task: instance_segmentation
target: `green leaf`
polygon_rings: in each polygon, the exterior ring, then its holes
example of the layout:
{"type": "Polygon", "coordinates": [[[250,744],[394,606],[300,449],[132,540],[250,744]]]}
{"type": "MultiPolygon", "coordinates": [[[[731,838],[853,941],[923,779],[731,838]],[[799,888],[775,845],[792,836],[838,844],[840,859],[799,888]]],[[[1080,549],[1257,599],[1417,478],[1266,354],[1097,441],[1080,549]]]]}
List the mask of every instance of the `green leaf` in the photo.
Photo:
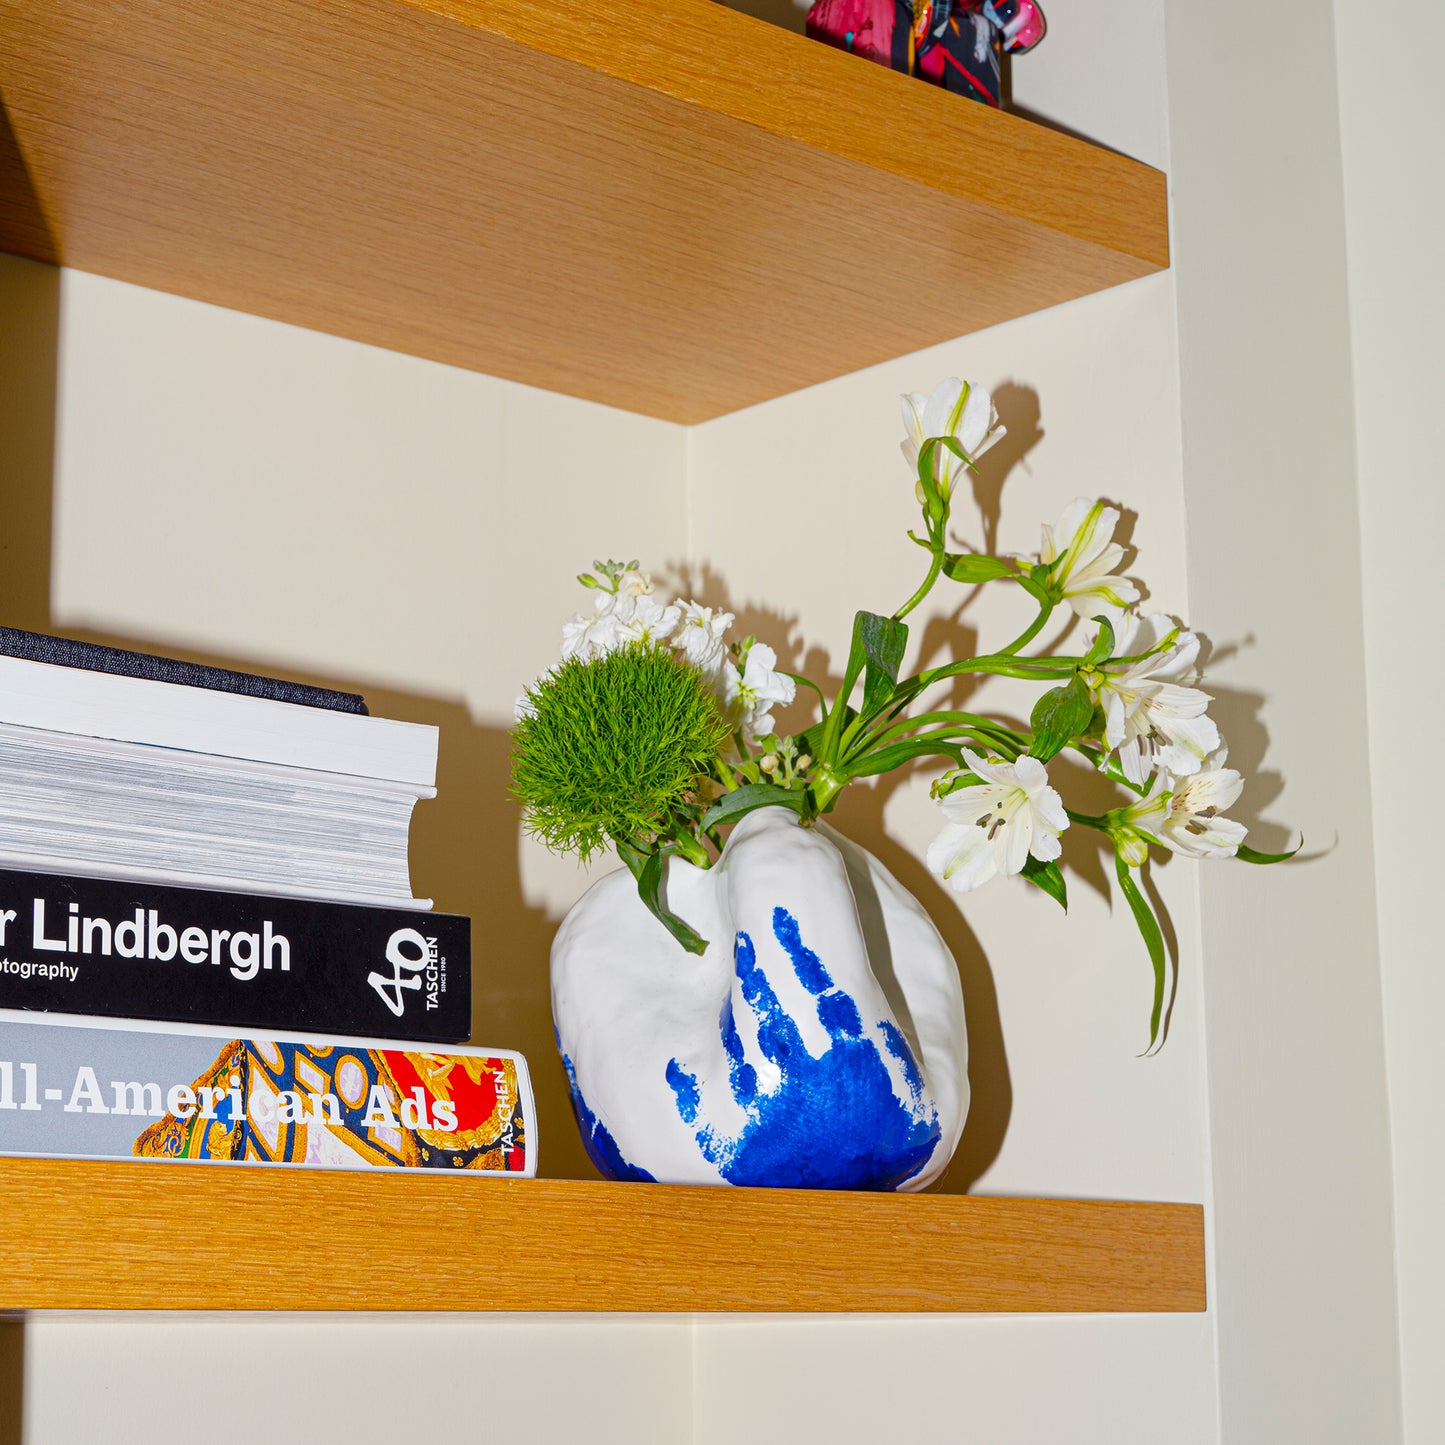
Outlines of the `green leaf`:
{"type": "Polygon", "coordinates": [[[890,745],[864,755],[861,759],[849,764],[844,771],[849,778],[873,776],[890,770],[920,756],[946,756],[957,766],[962,766],[962,750],[957,744],[934,740],[912,740],[890,745]]]}
{"type": "Polygon", "coordinates": [[[821,687],[815,682],[803,675],[786,671],[778,668],[779,675],[787,677],[793,681],[799,686],[805,687],[816,693],[819,699],[821,709],[826,712],[826,698],[821,687]]]}
{"type": "Polygon", "coordinates": [[[1248,863],[1260,865],[1267,865],[1289,860],[1299,852],[1303,845],[1303,837],[1294,849],[1285,852],[1268,854],[1259,852],[1242,844],[1238,848],[1235,856],[1240,860],[1248,863]]]}
{"type": "Polygon", "coordinates": [[[783,788],[767,783],[746,784],[722,796],[703,814],[699,827],[706,830],[735,821],[750,812],[764,806],[784,806],[802,815],[808,809],[804,793],[783,788]]]}
{"type": "MultiPolygon", "coordinates": [[[[796,737],[799,754],[807,754],[816,759],[820,756],[820,750],[829,719],[825,718],[811,726],[796,737]]],[[[843,715],[841,727],[844,731],[856,719],[857,713],[853,708],[842,708],[843,715]]]]}
{"type": "Polygon", "coordinates": [[[1067,894],[1066,883],[1058,863],[1054,860],[1043,862],[1029,855],[1022,869],[1022,876],[1056,900],[1067,913],[1067,894]]]}
{"type": "Polygon", "coordinates": [[[966,584],[976,584],[1014,576],[1015,568],[1011,563],[988,555],[944,553],[942,568],[943,574],[955,581],[966,584]]]}
{"type": "Polygon", "coordinates": [[[811,750],[821,762],[828,763],[835,759],[839,740],[846,722],[844,707],[860,675],[866,671],[864,705],[865,714],[882,706],[892,695],[908,634],[905,623],[860,610],[856,615],[847,666],[841,686],[816,750],[811,750]]]}
{"type": "Polygon", "coordinates": [[[1034,737],[1029,749],[1030,755],[1046,763],[1072,740],[1087,731],[1093,719],[1094,707],[1088,688],[1078,673],[1065,685],[1051,689],[1040,697],[1031,714],[1031,727],[1034,737]]]}
{"type": "Polygon", "coordinates": [[[708,943],[682,920],[664,907],[660,895],[665,857],[673,850],[666,849],[644,854],[630,847],[619,845],[618,851],[637,881],[639,897],[644,904],[684,949],[700,956],[708,948],[708,943]]]}
{"type": "Polygon", "coordinates": [[[1162,932],[1152,910],[1123,858],[1116,853],[1116,872],[1123,892],[1130,905],[1134,918],[1148,950],[1154,974],[1154,993],[1150,1024],[1149,1053],[1154,1050],[1158,1041],[1162,1014],[1167,971],[1167,958],[1162,932]]]}
{"type": "Polygon", "coordinates": [[[1099,626],[1099,632],[1093,644],[1083,660],[1083,667],[1093,667],[1111,658],[1116,641],[1114,629],[1106,617],[1098,616],[1093,619],[1099,626]]]}
{"type": "Polygon", "coordinates": [[[854,647],[862,646],[865,661],[864,714],[872,714],[891,696],[908,638],[908,629],[905,623],[867,612],[860,612],[855,616],[854,647]]]}

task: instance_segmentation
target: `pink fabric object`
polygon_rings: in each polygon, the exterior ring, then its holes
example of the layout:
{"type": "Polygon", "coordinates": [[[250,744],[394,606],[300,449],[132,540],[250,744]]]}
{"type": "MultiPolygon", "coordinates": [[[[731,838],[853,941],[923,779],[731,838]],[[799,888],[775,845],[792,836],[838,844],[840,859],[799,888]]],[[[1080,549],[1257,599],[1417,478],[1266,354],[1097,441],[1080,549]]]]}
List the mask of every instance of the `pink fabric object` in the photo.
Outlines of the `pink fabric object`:
{"type": "Polygon", "coordinates": [[[808,11],[806,27],[809,36],[886,66],[894,67],[894,37],[897,8],[894,0],[818,0],[808,11]]]}

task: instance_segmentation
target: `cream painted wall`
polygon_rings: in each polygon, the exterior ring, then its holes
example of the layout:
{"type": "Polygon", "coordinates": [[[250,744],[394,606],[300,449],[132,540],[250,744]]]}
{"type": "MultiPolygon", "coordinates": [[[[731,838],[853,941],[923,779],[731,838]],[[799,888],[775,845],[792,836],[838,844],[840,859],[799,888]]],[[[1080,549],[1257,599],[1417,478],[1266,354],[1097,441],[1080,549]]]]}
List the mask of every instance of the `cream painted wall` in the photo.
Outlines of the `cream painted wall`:
{"type": "Polygon", "coordinates": [[[1235,866],[1201,875],[1222,1434],[1225,1441],[1385,1445],[1400,1438],[1390,1169],[1371,835],[1370,746],[1365,717],[1358,530],[1333,11],[1310,0],[1278,0],[1268,26],[1288,49],[1283,62],[1268,38],[1189,0],[1170,0],[1167,16],[1174,244],[1191,604],[1219,639],[1239,644],[1216,671],[1219,718],[1249,772],[1265,761],[1257,805],[1304,832],[1308,859],[1271,873],[1235,866]]]}
{"type": "Polygon", "coordinates": [[[1375,882],[1378,901],[1392,1131],[1405,1436],[1414,1445],[1445,1439],[1445,1316],[1445,1255],[1438,1221],[1445,1187],[1445,1062],[1437,1028],[1445,1010],[1445,971],[1441,967],[1435,844],[1428,810],[1399,782],[1405,768],[1428,767],[1438,748],[1435,724],[1444,702],[1439,671],[1426,651],[1436,610],[1436,538],[1445,532],[1445,493],[1440,484],[1445,422],[1437,391],[1445,364],[1445,278],[1439,258],[1445,212],[1440,135],[1445,128],[1445,104],[1434,69],[1445,46],[1445,12],[1422,0],[1393,5],[1389,27],[1362,25],[1356,8],[1337,3],[1338,56],[1364,593],[1365,692],[1374,759],[1375,882]]]}
{"type": "Polygon", "coordinates": [[[686,1326],[665,1318],[336,1316],[61,1315],[35,1316],[26,1323],[24,1445],[185,1445],[213,1432],[288,1445],[336,1440],[409,1442],[436,1438],[474,1445],[550,1445],[571,1439],[615,1445],[679,1445],[691,1431],[690,1345],[686,1326]]]}
{"type": "MultiPolygon", "coordinates": [[[[1334,741],[1365,749],[1362,703],[1342,708],[1335,738],[1316,736],[1316,670],[1299,634],[1302,595],[1347,659],[1360,660],[1342,264],[1338,155],[1331,151],[1332,35],[1305,0],[1285,0],[1303,44],[1287,68],[1235,53],[1236,32],[1183,0],[1128,0],[1103,29],[1084,0],[1052,0],[1050,45],[1016,69],[1019,104],[1174,172],[1176,271],[685,433],[662,424],[109,283],[0,260],[0,307],[10,348],[39,357],[59,334],[53,526],[44,377],[0,400],[0,435],[30,482],[1,538],[20,620],[361,686],[380,711],[442,724],[441,798],[418,813],[414,869],[441,904],[479,919],[479,1023],[540,1060],[551,1058],[540,959],[582,877],[516,840],[503,785],[511,698],[551,651],[574,597],[567,579],[597,553],[712,562],[718,586],[785,635],[838,661],[851,607],[900,598],[912,583],[909,487],[897,460],[894,394],[957,370],[998,388],[1014,437],[985,469],[986,497],[1001,486],[1000,546],[1034,549],[1037,525],[1077,492],[1109,494],[1136,511],[1137,575],[1220,645],[1235,754],[1258,774],[1254,810],[1341,844],[1327,859],[1263,882],[1241,867],[1159,869],[1178,935],[1182,979],[1171,1041],[1159,1059],[1141,1060],[1148,970],[1127,922],[1106,909],[1097,863],[1076,847],[1071,918],[1024,891],[995,888],[956,912],[912,863],[934,822],[918,785],[847,799],[839,821],[894,862],[951,930],[967,980],[981,1091],[954,1186],[1206,1199],[1215,1311],[1179,1318],[734,1320],[47,1318],[26,1326],[27,1439],[190,1439],[192,1420],[151,1410],[151,1389],[184,1347],[242,1361],[256,1388],[244,1408],[379,1428],[387,1417],[342,1398],[328,1415],[296,1353],[375,1376],[402,1349],[432,1350],[462,1382],[435,1419],[463,1438],[492,1439],[477,1406],[496,1384],[533,1390],[540,1413],[496,1438],[545,1441],[579,1433],[634,1442],[873,1438],[888,1429],[1005,1442],[1389,1441],[1398,1435],[1383,1074],[1366,779],[1331,771],[1334,741]],[[1269,489],[1291,474],[1309,481],[1310,550],[1280,582],[1269,568],[1300,545],[1298,495],[1269,489]],[[797,521],[834,550],[838,572],[783,556],[781,530],[797,521]],[[1247,113],[1220,97],[1220,77],[1241,69],[1254,83],[1247,113]],[[53,595],[37,598],[32,553],[53,552],[53,595]],[[1316,558],[1338,588],[1307,594],[1316,558]],[[607,1408],[585,1386],[604,1379],[607,1408]]],[[[586,1170],[564,1122],[541,1141],[548,1173],[586,1170]]],[[[182,1375],[200,1411],[214,1400],[212,1379],[182,1375]]],[[[544,1117],[566,1120],[557,1080],[544,1086],[544,1117]]],[[[964,620],[1001,628],[1005,602],[964,620]]]]}

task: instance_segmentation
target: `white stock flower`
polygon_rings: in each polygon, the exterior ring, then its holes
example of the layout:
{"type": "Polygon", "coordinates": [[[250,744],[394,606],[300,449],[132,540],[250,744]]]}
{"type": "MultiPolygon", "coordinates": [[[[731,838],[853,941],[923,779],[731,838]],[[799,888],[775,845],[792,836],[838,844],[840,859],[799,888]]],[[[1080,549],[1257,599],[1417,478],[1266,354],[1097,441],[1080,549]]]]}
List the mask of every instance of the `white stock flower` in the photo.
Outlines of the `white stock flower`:
{"type": "Polygon", "coordinates": [[[561,654],[564,659],[575,657],[583,661],[612,652],[621,645],[618,629],[618,619],[614,610],[615,599],[611,593],[601,593],[598,597],[593,614],[578,613],[564,626],[561,654]]]}
{"type": "Polygon", "coordinates": [[[622,645],[640,643],[660,644],[670,638],[678,626],[681,618],[681,609],[675,605],[663,605],[646,592],[629,596],[620,595],[612,612],[617,622],[617,634],[622,645]]]}
{"type": "Polygon", "coordinates": [[[1087,619],[1104,613],[1112,620],[1140,598],[1139,590],[1128,580],[1111,575],[1123,560],[1124,549],[1112,540],[1121,513],[1116,509],[1080,496],[1067,506],[1055,527],[1044,526],[1040,560],[1046,564],[1058,563],[1052,573],[1052,584],[1080,617],[1087,619]]]}
{"type": "Polygon", "coordinates": [[[654,585],[649,574],[635,568],[628,568],[617,574],[615,594],[610,594],[617,603],[650,596],[654,591],[654,585]]]}
{"type": "MultiPolygon", "coordinates": [[[[980,386],[949,378],[938,385],[929,397],[914,392],[901,397],[905,434],[901,450],[916,475],[923,442],[934,437],[954,437],[971,459],[976,460],[1007,432],[1000,423],[989,392],[980,386]]],[[[950,495],[965,464],[949,449],[937,446],[933,452],[933,471],[943,491],[950,495]]],[[[919,503],[924,501],[921,479],[916,488],[919,503]]]]}
{"type": "Polygon", "coordinates": [[[732,613],[705,607],[694,601],[687,601],[681,605],[681,620],[672,640],[679,646],[688,662],[709,678],[715,677],[726,659],[724,635],[735,619],[732,613]]]}
{"type": "Polygon", "coordinates": [[[577,657],[583,661],[604,655],[625,646],[643,642],[661,643],[670,637],[678,625],[682,610],[654,597],[654,585],[649,575],[635,568],[627,568],[617,574],[615,590],[597,589],[592,614],[578,613],[563,628],[562,658],[577,657]]]}
{"type": "Polygon", "coordinates": [[[514,704],[514,718],[518,722],[536,715],[536,707],[530,692],[525,692],[517,697],[514,704]]]}
{"type": "Polygon", "coordinates": [[[939,800],[948,822],[928,848],[927,867],[959,893],[972,891],[996,876],[1018,875],[1029,856],[1045,862],[1060,856],[1059,833],[1070,824],[1059,795],[1048,783],[1046,765],[1025,754],[1014,763],[990,763],[965,748],[962,753],[969,769],[983,781],[978,785],[961,788],[939,800]]]}
{"type": "MultiPolygon", "coordinates": [[[[1104,708],[1106,741],[1111,752],[1117,750],[1122,771],[1131,782],[1141,785],[1155,768],[1178,777],[1197,773],[1204,759],[1221,745],[1217,725],[1204,713],[1212,697],[1194,687],[1199,641],[1194,634],[1181,630],[1171,647],[1126,667],[1106,664],[1087,676],[1095,701],[1104,708]]],[[[1175,628],[1168,617],[1157,614],[1135,620],[1131,629],[1116,642],[1115,652],[1124,656],[1143,654],[1159,644],[1175,628]]]]}
{"type": "Polygon", "coordinates": [[[777,660],[775,650],[765,644],[755,642],[750,648],[742,671],[729,661],[723,671],[723,701],[725,712],[749,737],[766,736],[773,731],[772,707],[791,704],[796,694],[796,682],[775,670],[777,660]]]}
{"type": "Polygon", "coordinates": [[[1245,825],[1219,815],[1237,800],[1244,786],[1239,772],[1223,766],[1227,754],[1222,748],[1208,758],[1203,769],[1183,780],[1162,771],[1156,775],[1149,795],[1124,811],[1123,822],[1176,853],[1195,858],[1233,857],[1248,833],[1245,825]]]}

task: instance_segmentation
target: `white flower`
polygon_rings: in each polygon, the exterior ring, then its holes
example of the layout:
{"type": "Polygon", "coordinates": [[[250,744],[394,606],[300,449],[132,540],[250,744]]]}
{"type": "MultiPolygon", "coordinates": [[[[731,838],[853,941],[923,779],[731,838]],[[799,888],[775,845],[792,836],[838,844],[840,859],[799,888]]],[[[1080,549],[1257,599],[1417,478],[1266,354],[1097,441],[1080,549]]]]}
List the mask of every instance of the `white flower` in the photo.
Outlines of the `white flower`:
{"type": "Polygon", "coordinates": [[[984,782],[960,789],[939,800],[948,822],[927,850],[927,866],[959,893],[972,891],[997,875],[1011,876],[1019,873],[1030,855],[1043,862],[1060,856],[1059,833],[1070,824],[1059,795],[1048,783],[1045,765],[1025,754],[1014,763],[990,763],[964,748],[963,755],[969,769],[984,782]]]}
{"type": "MultiPolygon", "coordinates": [[[[1194,634],[1181,630],[1171,647],[1126,667],[1107,664],[1087,676],[1096,702],[1104,707],[1106,740],[1110,751],[1117,750],[1122,771],[1131,782],[1141,785],[1155,768],[1178,777],[1197,773],[1204,759],[1221,744],[1217,727],[1204,713],[1212,697],[1194,687],[1199,640],[1194,634]]],[[[1150,651],[1175,629],[1169,618],[1158,614],[1136,620],[1129,633],[1116,644],[1116,652],[1125,657],[1150,651]]]]}
{"type": "Polygon", "coordinates": [[[1044,525],[1040,560],[1047,564],[1058,563],[1052,573],[1051,582],[1078,615],[1086,619],[1102,614],[1113,618],[1140,599],[1138,589],[1125,579],[1110,575],[1123,559],[1123,548],[1111,540],[1120,515],[1117,509],[1080,497],[1068,505],[1055,528],[1044,525]]]}
{"type": "Polygon", "coordinates": [[[668,639],[676,629],[681,615],[679,607],[666,606],[664,600],[654,597],[654,586],[649,575],[635,568],[627,568],[617,574],[615,590],[598,588],[592,614],[578,613],[563,629],[562,655],[564,659],[575,656],[584,661],[604,655],[625,646],[643,642],[659,643],[668,639]]]}
{"type": "Polygon", "coordinates": [[[649,574],[635,568],[626,568],[617,575],[615,593],[611,594],[618,603],[650,596],[655,589],[649,574]]]}
{"type": "Polygon", "coordinates": [[[722,675],[724,711],[727,716],[743,729],[746,736],[766,736],[773,731],[772,707],[780,705],[786,706],[795,699],[796,685],[793,679],[776,672],[776,651],[765,644],[755,643],[750,647],[742,672],[731,662],[726,662],[722,675]]]}
{"type": "Polygon", "coordinates": [[[612,614],[617,619],[617,634],[621,645],[641,643],[658,644],[667,640],[679,625],[681,610],[677,605],[664,605],[645,592],[623,597],[620,593],[612,614]]]}
{"type": "MultiPolygon", "coordinates": [[[[1206,767],[1184,780],[1163,772],[1157,773],[1149,795],[1124,811],[1123,821],[1143,835],[1179,854],[1196,858],[1233,857],[1248,832],[1244,825],[1219,815],[1237,800],[1244,786],[1239,772],[1223,766],[1227,755],[1222,748],[1206,759],[1206,767]]],[[[1126,848],[1126,862],[1143,862],[1142,857],[1129,856],[1126,848]]]]}
{"type": "MultiPolygon", "coordinates": [[[[911,469],[917,473],[920,452],[925,440],[936,437],[954,437],[971,459],[976,460],[1007,432],[1000,423],[990,395],[983,387],[950,378],[942,382],[927,399],[920,393],[905,394],[901,399],[906,436],[900,445],[911,469]]],[[[949,449],[937,446],[933,452],[933,470],[942,490],[950,496],[964,466],[963,461],[949,449]]],[[[919,503],[924,501],[921,479],[916,487],[919,503]]]]}
{"type": "Polygon", "coordinates": [[[705,608],[693,600],[682,604],[680,624],[673,638],[674,643],[680,647],[687,661],[710,679],[716,677],[726,659],[726,651],[723,636],[734,621],[733,613],[705,608]]]}
{"type": "Polygon", "coordinates": [[[518,722],[536,715],[536,707],[530,693],[523,693],[516,698],[514,706],[514,719],[518,722]]]}
{"type": "Polygon", "coordinates": [[[604,592],[599,595],[592,614],[579,613],[563,627],[562,658],[575,657],[584,661],[612,652],[621,645],[613,594],[604,592]]]}

